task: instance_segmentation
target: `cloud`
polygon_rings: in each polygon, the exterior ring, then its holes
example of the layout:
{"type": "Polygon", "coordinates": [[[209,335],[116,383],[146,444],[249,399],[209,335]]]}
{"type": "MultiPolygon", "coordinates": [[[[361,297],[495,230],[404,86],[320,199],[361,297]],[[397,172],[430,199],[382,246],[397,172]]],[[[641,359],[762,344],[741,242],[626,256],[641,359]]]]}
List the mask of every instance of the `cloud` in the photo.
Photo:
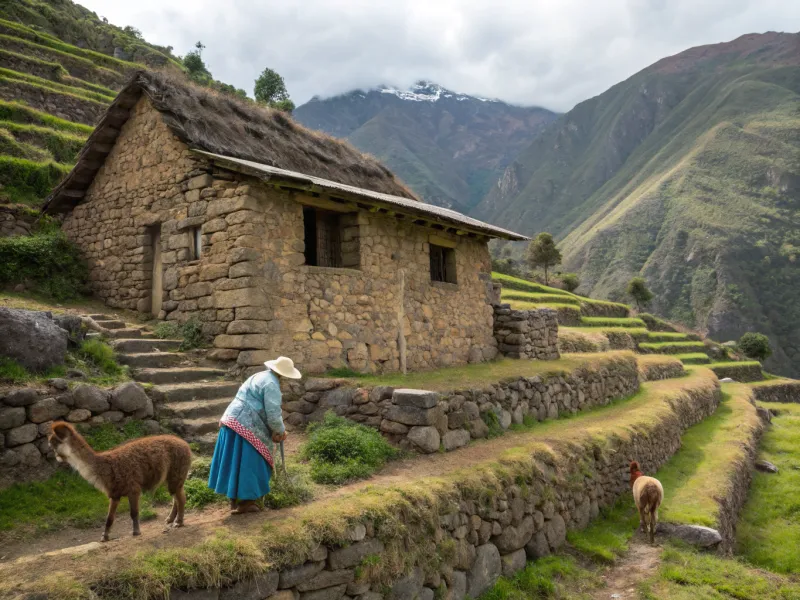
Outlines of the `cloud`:
{"type": "Polygon", "coordinates": [[[697,45],[727,41],[749,32],[800,31],[800,3],[795,0],[281,0],[169,0],[113,0],[79,0],[82,4],[119,26],[132,25],[141,30],[148,41],[174,47],[176,53],[186,53],[198,39],[206,45],[203,57],[216,78],[252,92],[254,78],[267,66],[281,73],[294,100],[300,105],[314,95],[327,96],[382,83],[404,86],[424,77],[451,89],[525,105],[538,105],[564,112],[659,59],[697,45]]]}

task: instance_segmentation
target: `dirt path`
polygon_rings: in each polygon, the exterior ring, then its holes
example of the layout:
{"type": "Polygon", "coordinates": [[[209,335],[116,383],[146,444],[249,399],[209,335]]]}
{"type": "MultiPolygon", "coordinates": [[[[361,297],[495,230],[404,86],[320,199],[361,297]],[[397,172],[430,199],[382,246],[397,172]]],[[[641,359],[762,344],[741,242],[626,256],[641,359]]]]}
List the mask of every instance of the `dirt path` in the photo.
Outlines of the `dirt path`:
{"type": "Polygon", "coordinates": [[[638,532],[631,540],[628,553],[600,576],[606,585],[592,594],[593,600],[637,600],[641,598],[638,589],[638,584],[654,575],[659,567],[662,548],[657,545],[649,545],[642,533],[638,532]]]}
{"type": "MultiPolygon", "coordinates": [[[[162,524],[168,507],[157,508],[158,518],[142,524],[142,535],[136,538],[130,537],[130,520],[127,515],[119,514],[112,533],[112,540],[104,544],[91,544],[92,563],[121,564],[131,555],[146,550],[192,546],[222,530],[246,536],[262,528],[266,522],[284,519],[315,507],[334,497],[352,495],[365,488],[387,488],[423,478],[450,474],[501,458],[506,451],[517,448],[531,449],[538,443],[554,447],[616,428],[623,422],[641,419],[643,414],[650,418],[656,406],[667,405],[658,390],[675,386],[675,380],[649,382],[643,386],[644,393],[573,418],[544,422],[527,431],[512,432],[495,439],[478,441],[453,452],[419,456],[392,463],[374,478],[333,489],[324,489],[311,503],[284,510],[232,516],[226,507],[218,505],[206,510],[187,513],[185,528],[165,530],[162,524]]],[[[101,527],[91,529],[67,529],[36,541],[6,546],[0,554],[6,556],[0,563],[0,581],[7,575],[19,575],[20,563],[25,563],[26,580],[45,574],[55,569],[75,569],[77,565],[71,554],[86,553],[84,545],[100,539],[101,527]],[[56,551],[54,555],[38,560],[43,554],[56,551]],[[71,547],[67,552],[58,552],[71,547]]],[[[680,379],[680,385],[690,387],[698,383],[697,375],[680,379]]]]}

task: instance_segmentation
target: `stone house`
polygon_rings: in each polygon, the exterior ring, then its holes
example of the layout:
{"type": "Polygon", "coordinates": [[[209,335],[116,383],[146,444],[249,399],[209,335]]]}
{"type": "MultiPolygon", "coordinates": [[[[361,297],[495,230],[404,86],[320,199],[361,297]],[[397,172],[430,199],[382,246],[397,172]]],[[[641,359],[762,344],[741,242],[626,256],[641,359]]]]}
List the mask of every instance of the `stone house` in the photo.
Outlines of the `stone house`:
{"type": "Polygon", "coordinates": [[[339,367],[375,372],[430,368],[492,359],[496,355],[488,242],[492,238],[522,240],[526,237],[420,201],[381,164],[342,141],[303,128],[285,115],[184,83],[167,75],[139,72],[132,78],[100,120],[73,169],[47,200],[45,212],[63,215],[63,232],[81,248],[89,263],[92,291],[109,305],[172,320],[200,319],[215,348],[211,358],[237,362],[245,371],[280,353],[291,357],[308,373],[339,367]]]}

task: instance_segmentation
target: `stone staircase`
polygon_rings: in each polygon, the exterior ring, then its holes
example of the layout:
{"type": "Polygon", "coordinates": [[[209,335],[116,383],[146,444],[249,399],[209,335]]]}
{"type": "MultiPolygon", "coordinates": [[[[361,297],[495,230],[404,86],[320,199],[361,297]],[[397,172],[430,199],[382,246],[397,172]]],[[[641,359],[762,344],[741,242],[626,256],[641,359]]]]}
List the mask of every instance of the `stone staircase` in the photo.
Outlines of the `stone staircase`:
{"type": "Polygon", "coordinates": [[[101,326],[111,330],[110,341],[115,350],[119,362],[130,367],[133,380],[149,387],[149,393],[158,406],[159,419],[167,420],[171,428],[190,442],[196,442],[203,449],[212,448],[217,436],[219,419],[239,388],[240,383],[226,378],[226,371],[217,367],[205,359],[201,351],[180,352],[181,340],[159,339],[147,327],[130,325],[113,317],[100,314],[91,314],[92,318],[101,326]]]}

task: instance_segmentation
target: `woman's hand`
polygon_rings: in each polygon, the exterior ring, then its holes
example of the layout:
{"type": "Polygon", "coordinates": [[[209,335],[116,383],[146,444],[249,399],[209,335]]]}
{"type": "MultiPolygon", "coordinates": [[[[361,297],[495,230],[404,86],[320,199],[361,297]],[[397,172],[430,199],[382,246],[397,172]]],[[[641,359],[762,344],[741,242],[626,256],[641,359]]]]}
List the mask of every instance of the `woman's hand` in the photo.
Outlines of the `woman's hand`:
{"type": "Polygon", "coordinates": [[[282,433],[274,433],[272,434],[272,438],[273,442],[278,443],[282,442],[288,437],[288,433],[285,431],[282,433]]]}

